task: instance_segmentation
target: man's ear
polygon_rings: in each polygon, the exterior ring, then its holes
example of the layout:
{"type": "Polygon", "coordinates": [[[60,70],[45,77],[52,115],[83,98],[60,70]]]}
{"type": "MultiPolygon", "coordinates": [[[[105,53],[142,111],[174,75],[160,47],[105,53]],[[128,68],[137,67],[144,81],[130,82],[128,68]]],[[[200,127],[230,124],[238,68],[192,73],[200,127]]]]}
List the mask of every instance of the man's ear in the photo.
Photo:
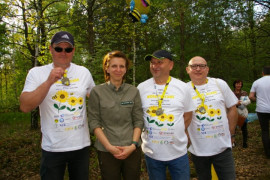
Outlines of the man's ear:
{"type": "Polygon", "coordinates": [[[171,65],[170,70],[172,70],[174,66],[174,62],[172,61],[171,60],[171,65]]]}
{"type": "Polygon", "coordinates": [[[187,74],[189,74],[189,67],[187,65],[186,70],[187,74]]]}

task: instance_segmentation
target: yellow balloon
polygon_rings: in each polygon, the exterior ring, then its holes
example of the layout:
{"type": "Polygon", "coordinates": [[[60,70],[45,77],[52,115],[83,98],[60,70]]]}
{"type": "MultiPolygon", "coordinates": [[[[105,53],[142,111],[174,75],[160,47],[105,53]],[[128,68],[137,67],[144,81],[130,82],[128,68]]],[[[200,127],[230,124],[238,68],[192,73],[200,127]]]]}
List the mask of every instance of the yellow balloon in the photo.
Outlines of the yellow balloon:
{"type": "Polygon", "coordinates": [[[212,163],[211,168],[212,180],[218,180],[218,178],[215,170],[213,165],[212,163]]]}
{"type": "MultiPolygon", "coordinates": [[[[150,0],[134,0],[135,6],[134,4],[134,8],[131,12],[130,15],[133,19],[134,22],[139,21],[141,17],[142,14],[147,14],[149,12],[150,8],[150,0]]],[[[126,0],[127,4],[130,5],[131,0],[126,0]]]]}

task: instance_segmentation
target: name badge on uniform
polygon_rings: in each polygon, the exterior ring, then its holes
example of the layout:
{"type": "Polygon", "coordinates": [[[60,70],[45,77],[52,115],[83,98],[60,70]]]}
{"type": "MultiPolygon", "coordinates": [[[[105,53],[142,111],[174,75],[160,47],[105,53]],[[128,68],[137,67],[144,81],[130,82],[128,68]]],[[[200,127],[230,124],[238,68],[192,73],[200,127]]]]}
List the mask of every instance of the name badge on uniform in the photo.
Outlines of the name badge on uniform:
{"type": "Polygon", "coordinates": [[[132,101],[124,101],[120,103],[122,104],[120,105],[130,105],[135,103],[132,101]]]}

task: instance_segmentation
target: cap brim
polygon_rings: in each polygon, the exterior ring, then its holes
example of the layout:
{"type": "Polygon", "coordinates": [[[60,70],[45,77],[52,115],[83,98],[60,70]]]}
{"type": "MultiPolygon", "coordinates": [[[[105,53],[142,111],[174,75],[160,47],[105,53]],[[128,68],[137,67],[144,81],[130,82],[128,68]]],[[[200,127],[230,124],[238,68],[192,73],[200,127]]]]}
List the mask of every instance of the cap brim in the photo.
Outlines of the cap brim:
{"type": "Polygon", "coordinates": [[[144,59],[146,60],[144,61],[150,61],[153,56],[149,54],[150,55],[146,55],[144,59]]]}
{"type": "Polygon", "coordinates": [[[144,59],[146,60],[144,61],[150,61],[152,58],[153,56],[153,58],[161,60],[166,59],[166,57],[157,57],[153,55],[149,55],[151,54],[147,55],[146,55],[144,59]]]}

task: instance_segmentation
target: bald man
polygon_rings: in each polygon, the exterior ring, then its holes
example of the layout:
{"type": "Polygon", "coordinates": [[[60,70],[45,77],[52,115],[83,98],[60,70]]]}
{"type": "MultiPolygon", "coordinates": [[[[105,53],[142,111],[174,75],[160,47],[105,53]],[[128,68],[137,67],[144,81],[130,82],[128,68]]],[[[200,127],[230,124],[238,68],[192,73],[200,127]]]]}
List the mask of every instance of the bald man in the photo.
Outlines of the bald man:
{"type": "Polygon", "coordinates": [[[191,144],[188,149],[190,153],[199,179],[202,180],[207,180],[211,179],[211,164],[213,164],[219,179],[228,179],[232,180],[235,179],[235,168],[232,153],[232,142],[234,141],[235,133],[235,129],[237,122],[237,110],[236,105],[238,100],[225,81],[220,79],[207,77],[209,72],[209,68],[205,59],[197,55],[190,60],[186,69],[191,81],[187,83],[192,94],[192,99],[197,109],[194,111],[191,123],[188,129],[189,139],[191,144]]]}

